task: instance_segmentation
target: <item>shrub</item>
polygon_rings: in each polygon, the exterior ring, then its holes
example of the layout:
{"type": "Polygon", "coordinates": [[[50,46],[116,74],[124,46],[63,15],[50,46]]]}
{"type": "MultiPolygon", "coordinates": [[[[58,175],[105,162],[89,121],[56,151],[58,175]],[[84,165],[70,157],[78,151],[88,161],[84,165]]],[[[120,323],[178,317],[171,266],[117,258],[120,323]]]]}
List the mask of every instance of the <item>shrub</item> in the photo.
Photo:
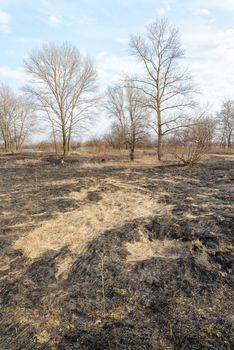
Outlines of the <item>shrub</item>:
{"type": "Polygon", "coordinates": [[[180,160],[181,163],[185,165],[192,166],[198,163],[207,152],[211,145],[214,134],[214,123],[210,119],[206,118],[198,121],[195,121],[192,126],[186,128],[179,131],[175,134],[174,143],[174,154],[176,158],[180,160]]]}

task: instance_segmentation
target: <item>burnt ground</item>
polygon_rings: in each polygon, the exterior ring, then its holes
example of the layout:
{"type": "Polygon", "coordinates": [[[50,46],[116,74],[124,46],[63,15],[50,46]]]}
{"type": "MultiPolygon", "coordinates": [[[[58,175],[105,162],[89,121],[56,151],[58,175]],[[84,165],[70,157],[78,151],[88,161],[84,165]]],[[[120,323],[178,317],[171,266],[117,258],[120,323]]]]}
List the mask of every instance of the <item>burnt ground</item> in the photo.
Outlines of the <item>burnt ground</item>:
{"type": "MultiPolygon", "coordinates": [[[[0,346],[0,350],[53,349],[97,349],[101,350],[128,349],[234,349],[233,273],[234,267],[233,242],[234,225],[233,188],[234,172],[233,159],[213,156],[202,164],[191,169],[174,165],[148,166],[130,166],[126,163],[119,166],[108,166],[108,163],[93,167],[82,167],[82,157],[70,156],[62,166],[58,158],[50,155],[15,155],[0,157],[0,346]],[[64,245],[58,237],[57,248],[43,249],[33,257],[25,253],[27,248],[29,253],[37,238],[37,228],[57,221],[64,214],[68,219],[81,212],[85,206],[100,206],[106,191],[115,196],[121,185],[143,195],[147,193],[147,199],[161,209],[143,217],[137,214],[132,218],[118,222],[113,215],[113,227],[105,226],[104,232],[99,232],[86,242],[84,249],[80,252],[68,244],[64,245]],[[67,262],[72,255],[72,263],[67,265],[66,273],[58,273],[62,261],[67,262]],[[27,247],[16,245],[22,237],[31,237],[26,242],[27,247]],[[79,200],[71,194],[78,193],[87,193],[79,200]],[[167,212],[163,212],[164,207],[169,208],[167,212]]],[[[77,241],[79,246],[79,219],[75,224],[77,228],[77,241]]],[[[144,206],[144,201],[136,204],[140,213],[144,206]]],[[[126,189],[124,201],[128,202],[128,193],[126,189]]],[[[64,224],[64,236],[69,228],[64,224]]],[[[53,229],[45,234],[54,234],[53,229]]]]}

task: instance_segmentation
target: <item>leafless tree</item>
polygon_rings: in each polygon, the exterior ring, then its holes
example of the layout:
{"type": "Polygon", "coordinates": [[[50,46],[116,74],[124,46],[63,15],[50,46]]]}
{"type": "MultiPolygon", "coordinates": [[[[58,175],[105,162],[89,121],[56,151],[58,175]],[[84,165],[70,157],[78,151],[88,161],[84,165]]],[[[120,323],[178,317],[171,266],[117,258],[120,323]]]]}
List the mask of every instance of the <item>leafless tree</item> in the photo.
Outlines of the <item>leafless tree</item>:
{"type": "Polygon", "coordinates": [[[222,103],[221,111],[218,114],[218,119],[221,126],[221,142],[224,147],[228,147],[228,148],[232,147],[234,139],[234,101],[232,100],[228,100],[222,103]]]}
{"type": "Polygon", "coordinates": [[[104,139],[107,144],[112,147],[121,150],[124,146],[125,150],[129,146],[126,144],[125,133],[118,121],[113,121],[110,127],[108,132],[104,135],[104,139]]]}
{"type": "Polygon", "coordinates": [[[115,121],[112,126],[112,130],[125,145],[129,148],[130,152],[130,158],[133,162],[134,158],[134,154],[136,145],[140,142],[142,138],[146,133],[146,129],[149,118],[149,113],[147,107],[141,104],[142,98],[142,94],[139,90],[134,87],[133,83],[126,83],[125,86],[117,85],[113,87],[109,87],[106,96],[106,100],[105,107],[108,113],[109,117],[115,121]]]}
{"type": "Polygon", "coordinates": [[[17,96],[8,86],[2,85],[0,88],[0,132],[1,138],[4,144],[5,152],[14,152],[20,151],[23,144],[26,140],[33,128],[34,124],[35,116],[35,112],[33,104],[28,100],[20,96],[17,96]]]}
{"type": "Polygon", "coordinates": [[[84,58],[75,47],[68,43],[65,43],[60,46],[52,43],[44,45],[41,49],[30,53],[28,60],[25,63],[26,71],[32,76],[31,84],[24,88],[34,99],[38,110],[42,111],[51,127],[55,144],[57,135],[61,136],[63,147],[63,154],[65,155],[69,153],[72,138],[85,124],[91,116],[93,112],[93,108],[98,100],[95,95],[97,74],[92,61],[88,58],[84,58]]]}
{"type": "Polygon", "coordinates": [[[1,138],[4,144],[5,153],[6,152],[10,152],[11,150],[11,134],[12,122],[15,111],[15,107],[14,105],[15,103],[13,94],[10,90],[9,87],[2,85],[0,91],[0,120],[1,134],[1,138]]]}
{"type": "Polygon", "coordinates": [[[130,46],[131,52],[143,66],[144,73],[134,79],[139,89],[144,92],[145,98],[145,105],[156,113],[156,117],[154,120],[153,127],[157,134],[158,141],[157,144],[157,153],[159,161],[163,155],[161,149],[164,136],[176,130],[189,122],[184,120],[182,111],[195,105],[192,99],[194,91],[191,76],[187,74],[186,70],[182,68],[181,61],[184,56],[184,52],[181,48],[179,34],[177,29],[169,26],[167,20],[161,19],[149,25],[145,35],[132,35],[130,42],[130,46]]]}

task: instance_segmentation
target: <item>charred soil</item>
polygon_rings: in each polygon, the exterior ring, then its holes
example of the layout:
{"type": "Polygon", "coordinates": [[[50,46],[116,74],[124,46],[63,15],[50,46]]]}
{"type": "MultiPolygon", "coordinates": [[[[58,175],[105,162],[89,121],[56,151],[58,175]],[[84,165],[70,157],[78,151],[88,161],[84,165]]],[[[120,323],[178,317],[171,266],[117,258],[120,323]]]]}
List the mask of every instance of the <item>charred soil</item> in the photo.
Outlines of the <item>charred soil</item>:
{"type": "Polygon", "coordinates": [[[190,168],[167,164],[147,166],[131,165],[126,162],[119,166],[108,165],[108,161],[96,166],[82,167],[82,157],[75,155],[67,158],[63,165],[57,157],[50,155],[15,155],[0,157],[0,346],[0,350],[55,349],[63,350],[166,349],[234,349],[234,311],[233,307],[234,267],[233,243],[234,239],[234,213],[233,198],[234,163],[233,158],[212,157],[198,166],[190,168]]]}

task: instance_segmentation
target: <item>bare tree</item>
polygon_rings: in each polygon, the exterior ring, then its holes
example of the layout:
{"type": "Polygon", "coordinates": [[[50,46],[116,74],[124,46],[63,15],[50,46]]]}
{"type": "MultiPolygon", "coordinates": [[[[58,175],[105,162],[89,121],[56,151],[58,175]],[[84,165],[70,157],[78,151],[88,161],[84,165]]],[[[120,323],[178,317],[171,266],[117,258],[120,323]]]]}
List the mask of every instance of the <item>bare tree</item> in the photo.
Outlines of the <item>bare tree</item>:
{"type": "Polygon", "coordinates": [[[8,86],[2,85],[0,88],[0,134],[3,141],[4,145],[5,152],[11,152],[20,151],[23,144],[26,140],[32,130],[34,125],[35,113],[34,107],[31,101],[27,100],[21,96],[17,96],[8,86]]]}
{"type": "Polygon", "coordinates": [[[9,88],[8,86],[2,85],[0,89],[0,122],[1,134],[1,138],[4,144],[5,153],[6,152],[10,152],[12,147],[11,148],[11,143],[12,135],[11,137],[12,122],[14,117],[15,109],[15,100],[14,96],[12,92],[9,88]]]}
{"type": "Polygon", "coordinates": [[[130,46],[132,54],[137,57],[138,61],[143,64],[144,73],[140,76],[134,79],[139,89],[144,92],[145,98],[145,105],[156,113],[155,121],[153,127],[157,134],[158,141],[157,144],[157,153],[159,161],[163,155],[161,149],[164,136],[176,130],[186,123],[184,119],[182,111],[193,106],[192,95],[194,91],[191,77],[187,74],[186,70],[181,67],[181,60],[184,56],[184,52],[181,47],[178,30],[169,26],[167,20],[163,19],[155,22],[147,26],[147,30],[145,35],[134,35],[131,37],[130,46]]]}
{"type": "Polygon", "coordinates": [[[124,146],[125,150],[129,146],[126,144],[125,131],[124,131],[119,123],[115,121],[113,121],[108,132],[104,135],[104,139],[107,143],[108,145],[112,147],[121,150],[124,146]]]}
{"type": "Polygon", "coordinates": [[[71,139],[84,125],[93,113],[93,108],[96,102],[95,92],[96,90],[96,81],[97,75],[93,64],[91,60],[82,56],[75,47],[67,43],[65,43],[60,46],[51,43],[43,46],[42,48],[31,53],[25,65],[27,72],[32,76],[31,84],[24,89],[33,96],[38,109],[44,114],[51,127],[55,144],[57,133],[62,138],[63,150],[64,155],[68,154],[70,149],[71,139]]]}
{"type": "Polygon", "coordinates": [[[112,126],[112,131],[118,135],[118,139],[122,141],[127,147],[130,151],[130,158],[133,162],[134,158],[134,154],[136,145],[140,142],[142,138],[146,133],[146,128],[149,117],[149,113],[147,108],[141,104],[142,98],[142,93],[132,85],[135,85],[128,83],[124,86],[117,85],[113,87],[109,87],[106,96],[106,100],[105,107],[108,113],[109,117],[113,118],[114,122],[112,126]]]}
{"type": "Polygon", "coordinates": [[[221,125],[221,142],[224,147],[228,147],[228,148],[232,147],[234,138],[234,101],[232,100],[228,100],[222,103],[221,111],[218,114],[218,118],[221,125]]]}

